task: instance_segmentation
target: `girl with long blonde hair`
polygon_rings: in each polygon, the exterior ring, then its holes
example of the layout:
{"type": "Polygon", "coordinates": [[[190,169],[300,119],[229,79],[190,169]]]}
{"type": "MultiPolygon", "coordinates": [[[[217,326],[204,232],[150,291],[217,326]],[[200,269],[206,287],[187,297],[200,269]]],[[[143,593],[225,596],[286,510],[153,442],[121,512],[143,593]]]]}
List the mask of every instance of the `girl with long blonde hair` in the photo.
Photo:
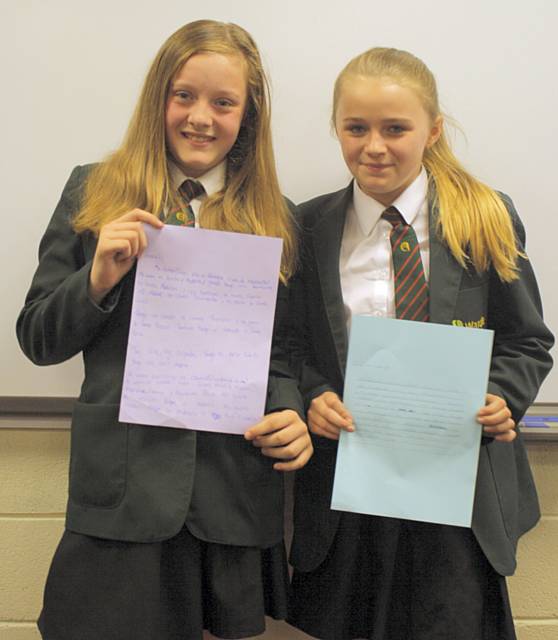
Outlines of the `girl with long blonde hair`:
{"type": "MultiPolygon", "coordinates": [[[[318,197],[300,206],[300,222],[303,232],[301,274],[293,295],[297,308],[291,313],[305,322],[293,335],[293,352],[299,370],[315,452],[309,464],[297,473],[295,492],[295,523],[291,561],[295,567],[290,622],[316,637],[334,640],[365,638],[372,640],[512,640],[515,635],[504,576],[514,573],[517,539],[537,522],[539,514],[536,492],[520,435],[515,429],[551,367],[552,335],[543,322],[540,298],[531,265],[524,251],[525,231],[510,199],[478,181],[461,166],[448,145],[434,77],[423,62],[406,51],[376,47],[352,59],[336,80],[332,122],[353,180],[345,189],[318,197]],[[494,341],[485,405],[477,411],[482,437],[471,529],[439,524],[330,510],[337,442],[341,429],[349,439],[359,427],[342,401],[349,328],[355,314],[493,329],[494,341]]],[[[383,492],[383,486],[370,486],[369,492],[383,492]]]]}
{"type": "Polygon", "coordinates": [[[39,264],[16,327],[24,352],[37,364],[58,363],[82,351],[86,374],[72,418],[69,495],[65,530],[50,569],[38,628],[48,640],[143,640],[202,637],[204,630],[230,639],[262,633],[265,614],[280,618],[286,614],[287,571],[282,536],[282,472],[302,467],[312,453],[310,438],[301,417],[301,400],[278,343],[273,345],[266,416],[242,436],[199,431],[124,424],[118,422],[136,260],[148,245],[144,225],[159,229],[166,223],[279,237],[284,241],[276,319],[278,332],[285,316],[285,286],[296,264],[291,213],[279,190],[272,151],[268,87],[257,47],[248,32],[236,25],[204,20],[184,25],[164,43],[152,64],[122,145],[102,163],[74,168],[40,246],[39,264]]]}

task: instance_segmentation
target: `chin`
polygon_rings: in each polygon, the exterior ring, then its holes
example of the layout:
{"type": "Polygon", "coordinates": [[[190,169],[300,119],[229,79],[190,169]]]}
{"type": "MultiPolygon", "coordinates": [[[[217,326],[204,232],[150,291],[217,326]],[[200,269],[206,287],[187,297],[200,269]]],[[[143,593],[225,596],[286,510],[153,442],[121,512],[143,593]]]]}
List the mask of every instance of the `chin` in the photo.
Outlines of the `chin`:
{"type": "Polygon", "coordinates": [[[376,183],[373,184],[364,182],[362,185],[364,191],[369,194],[374,193],[377,195],[382,195],[391,191],[390,189],[385,187],[384,185],[380,185],[376,183]]]}
{"type": "Polygon", "coordinates": [[[204,163],[188,161],[181,161],[177,164],[185,174],[194,178],[198,177],[203,174],[210,169],[212,165],[204,163]]]}

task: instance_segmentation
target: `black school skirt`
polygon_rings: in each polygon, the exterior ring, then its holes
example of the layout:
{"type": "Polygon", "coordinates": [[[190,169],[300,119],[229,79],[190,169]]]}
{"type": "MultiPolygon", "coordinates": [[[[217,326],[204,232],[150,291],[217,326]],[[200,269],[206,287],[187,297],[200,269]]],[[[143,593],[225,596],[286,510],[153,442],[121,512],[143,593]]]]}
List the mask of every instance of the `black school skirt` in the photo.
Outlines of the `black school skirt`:
{"type": "Polygon", "coordinates": [[[306,632],[324,640],[350,640],[358,638],[373,640],[516,640],[505,578],[496,573],[486,559],[470,529],[380,517],[343,513],[334,541],[325,560],[311,572],[294,572],[288,622],[306,632]]]}
{"type": "Polygon", "coordinates": [[[224,638],[241,638],[261,634],[265,629],[264,615],[284,620],[287,609],[288,574],[284,544],[279,544],[267,549],[223,545],[200,541],[184,528],[176,537],[159,543],[131,543],[100,539],[66,531],[55,553],[46,583],[43,606],[38,625],[44,640],[200,640],[204,629],[216,636],[224,638]]]}

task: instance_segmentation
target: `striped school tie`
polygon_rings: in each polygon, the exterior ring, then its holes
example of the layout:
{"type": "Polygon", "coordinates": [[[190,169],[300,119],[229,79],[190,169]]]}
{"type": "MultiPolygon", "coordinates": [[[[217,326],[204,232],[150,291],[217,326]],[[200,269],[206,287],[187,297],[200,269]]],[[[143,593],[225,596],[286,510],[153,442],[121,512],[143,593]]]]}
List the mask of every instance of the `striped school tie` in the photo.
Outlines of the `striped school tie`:
{"type": "Polygon", "coordinates": [[[165,219],[166,224],[187,226],[191,227],[195,227],[195,216],[192,208],[190,204],[191,200],[198,198],[206,194],[203,186],[199,181],[188,179],[181,184],[178,190],[183,200],[183,207],[179,209],[170,212],[165,219]]]}
{"type": "Polygon", "coordinates": [[[394,207],[390,207],[383,212],[381,217],[389,222],[392,226],[390,237],[394,270],[394,282],[396,317],[400,319],[423,321],[429,321],[428,296],[428,287],[426,281],[417,238],[413,227],[406,224],[399,211],[394,207]]]}

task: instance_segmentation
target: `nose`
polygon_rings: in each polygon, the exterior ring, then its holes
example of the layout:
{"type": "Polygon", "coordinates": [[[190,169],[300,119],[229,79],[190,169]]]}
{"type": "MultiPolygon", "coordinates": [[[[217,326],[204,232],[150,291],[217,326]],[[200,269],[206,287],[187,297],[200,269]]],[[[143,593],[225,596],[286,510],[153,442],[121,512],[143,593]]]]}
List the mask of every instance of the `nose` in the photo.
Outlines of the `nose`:
{"type": "Polygon", "coordinates": [[[385,153],[386,149],[385,142],[383,137],[380,132],[370,131],[365,147],[365,152],[371,155],[377,155],[385,153]]]}
{"type": "Polygon", "coordinates": [[[192,106],[188,115],[188,119],[191,125],[195,128],[208,128],[211,124],[211,107],[206,101],[197,100],[192,106]]]}

